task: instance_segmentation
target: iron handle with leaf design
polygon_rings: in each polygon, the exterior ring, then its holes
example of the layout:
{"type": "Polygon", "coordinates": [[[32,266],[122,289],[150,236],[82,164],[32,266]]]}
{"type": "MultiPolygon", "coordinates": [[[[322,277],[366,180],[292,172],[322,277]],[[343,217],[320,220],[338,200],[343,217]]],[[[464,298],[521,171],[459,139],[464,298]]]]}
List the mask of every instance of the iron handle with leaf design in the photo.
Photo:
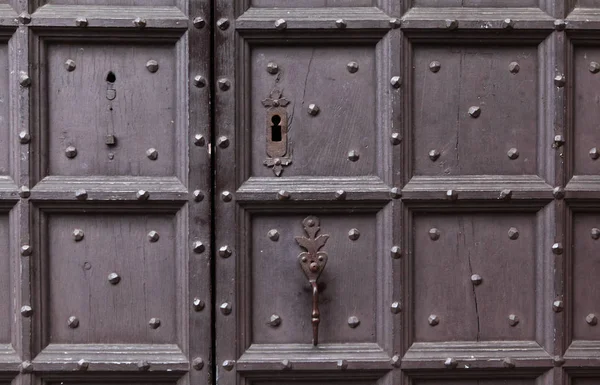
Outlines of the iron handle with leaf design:
{"type": "Polygon", "coordinates": [[[304,230],[308,237],[295,237],[296,242],[306,251],[299,254],[298,258],[300,266],[312,287],[313,303],[313,307],[311,315],[311,319],[313,330],[313,344],[315,347],[318,343],[318,329],[320,321],[320,313],[318,307],[318,288],[317,281],[326,266],[328,256],[326,252],[320,250],[325,244],[329,238],[329,235],[325,234],[316,235],[320,232],[320,220],[314,216],[308,216],[303,221],[304,230]]]}

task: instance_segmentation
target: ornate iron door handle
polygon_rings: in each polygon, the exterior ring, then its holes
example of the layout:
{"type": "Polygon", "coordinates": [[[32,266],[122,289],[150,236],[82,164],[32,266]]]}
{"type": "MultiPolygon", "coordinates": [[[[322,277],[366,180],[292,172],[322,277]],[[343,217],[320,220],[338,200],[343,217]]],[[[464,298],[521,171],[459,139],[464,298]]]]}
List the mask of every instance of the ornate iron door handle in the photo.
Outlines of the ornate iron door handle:
{"type": "Polygon", "coordinates": [[[304,230],[309,237],[295,237],[296,242],[306,251],[299,254],[298,258],[300,266],[311,284],[313,296],[312,323],[313,329],[313,344],[315,347],[318,343],[318,329],[320,321],[320,313],[318,307],[318,288],[317,281],[325,267],[327,262],[328,256],[326,252],[319,250],[324,246],[330,235],[323,234],[316,236],[320,229],[320,220],[314,216],[309,216],[303,220],[304,230]]]}

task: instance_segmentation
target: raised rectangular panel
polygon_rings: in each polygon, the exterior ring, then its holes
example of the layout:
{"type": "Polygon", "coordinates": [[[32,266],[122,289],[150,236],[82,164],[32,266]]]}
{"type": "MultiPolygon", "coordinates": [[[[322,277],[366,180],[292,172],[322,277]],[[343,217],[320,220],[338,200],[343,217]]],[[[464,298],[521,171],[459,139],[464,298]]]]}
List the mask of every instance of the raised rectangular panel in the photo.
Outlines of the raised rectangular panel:
{"type": "Polygon", "coordinates": [[[508,175],[537,174],[538,92],[538,52],[536,46],[477,46],[414,44],[413,49],[411,100],[412,105],[413,171],[414,175],[508,175]],[[511,63],[518,63],[518,72],[509,70],[511,63]],[[433,161],[429,154],[435,150],[440,156],[433,161]],[[513,154],[509,157],[510,149],[516,149],[518,154],[513,154]],[[436,67],[435,62],[439,63],[439,70],[435,72],[436,67]]]}
{"type": "Polygon", "coordinates": [[[47,46],[45,75],[47,87],[46,95],[47,133],[47,164],[43,165],[43,172],[51,175],[72,176],[95,175],[120,176],[173,176],[180,157],[176,149],[178,118],[177,109],[183,101],[177,99],[178,89],[176,68],[177,56],[174,44],[127,44],[119,45],[83,43],[54,43],[47,46]],[[155,73],[147,68],[148,61],[155,61],[159,67],[155,73]],[[66,152],[69,147],[76,148],[76,156],[67,157],[66,152]],[[155,161],[147,155],[150,148],[158,151],[155,161]],[[68,60],[72,70],[66,69],[68,60]]]}
{"type": "Polygon", "coordinates": [[[14,255],[8,251],[13,250],[10,240],[9,219],[7,212],[0,214],[0,249],[5,252],[0,256],[0,314],[7,315],[4,321],[0,323],[0,344],[11,344],[11,333],[12,317],[7,316],[14,313],[12,303],[14,299],[14,293],[12,287],[13,280],[12,277],[13,268],[11,266],[11,257],[14,255]]]}
{"type": "Polygon", "coordinates": [[[0,175],[9,175],[10,160],[9,162],[11,152],[10,151],[9,144],[13,138],[10,134],[11,126],[11,117],[10,113],[11,109],[9,93],[9,76],[10,72],[9,68],[8,49],[6,42],[2,42],[0,45],[0,150],[0,175]]]}
{"type": "Polygon", "coordinates": [[[309,46],[296,45],[272,47],[257,46],[252,49],[250,74],[251,142],[251,176],[274,177],[273,168],[274,158],[289,159],[292,163],[284,166],[282,176],[342,176],[375,175],[378,156],[379,130],[376,117],[377,109],[376,99],[377,81],[374,45],[322,46],[309,46]],[[271,107],[266,108],[263,102],[268,99],[275,100],[280,105],[276,111],[287,120],[287,151],[284,156],[267,156],[267,144],[274,125],[270,114],[275,110],[271,107]],[[279,71],[275,74],[268,73],[267,68],[269,63],[275,63],[279,71]],[[320,108],[314,116],[309,113],[311,103],[320,108]],[[353,61],[358,69],[352,73],[347,67],[353,61]],[[350,161],[349,151],[355,151],[357,157],[350,161]],[[264,164],[267,157],[271,159],[268,167],[264,164]]]}
{"type": "Polygon", "coordinates": [[[515,213],[458,213],[446,214],[418,213],[414,215],[413,231],[412,272],[414,317],[414,342],[458,341],[535,340],[536,312],[535,304],[536,274],[536,217],[534,213],[523,214],[515,213]],[[508,319],[512,313],[519,318],[518,324],[511,326],[508,319]],[[481,282],[473,282],[473,274],[481,277],[481,282]],[[429,322],[432,315],[437,316],[437,324],[429,322]]]}

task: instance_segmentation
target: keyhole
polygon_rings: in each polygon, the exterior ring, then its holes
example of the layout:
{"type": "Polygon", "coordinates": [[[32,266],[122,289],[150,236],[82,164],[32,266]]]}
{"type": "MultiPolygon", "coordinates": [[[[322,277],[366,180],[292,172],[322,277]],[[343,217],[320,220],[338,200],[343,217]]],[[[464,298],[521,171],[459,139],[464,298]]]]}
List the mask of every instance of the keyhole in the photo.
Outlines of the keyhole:
{"type": "Polygon", "coordinates": [[[107,74],[106,81],[110,83],[114,83],[116,81],[116,77],[114,73],[111,71],[107,74]]]}
{"type": "Polygon", "coordinates": [[[271,132],[272,138],[271,136],[271,141],[274,142],[280,142],[282,139],[282,127],[280,126],[281,118],[279,115],[273,115],[272,119],[271,120],[273,124],[271,132]]]}

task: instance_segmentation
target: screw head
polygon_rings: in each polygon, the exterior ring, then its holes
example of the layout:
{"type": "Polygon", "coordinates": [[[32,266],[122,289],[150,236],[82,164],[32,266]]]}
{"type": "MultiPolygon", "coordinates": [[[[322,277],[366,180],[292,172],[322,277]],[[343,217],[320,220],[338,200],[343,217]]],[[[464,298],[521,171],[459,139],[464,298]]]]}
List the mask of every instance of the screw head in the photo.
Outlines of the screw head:
{"type": "Polygon", "coordinates": [[[391,83],[392,87],[397,89],[401,87],[402,81],[401,83],[401,78],[398,76],[393,76],[390,80],[390,85],[391,83]]]}
{"type": "Polygon", "coordinates": [[[159,67],[159,65],[157,61],[155,60],[150,60],[146,63],[146,67],[150,73],[155,73],[158,71],[159,67]]]}
{"type": "Polygon", "coordinates": [[[559,19],[558,19],[554,21],[555,29],[558,31],[562,31],[566,28],[566,24],[565,20],[559,19]]]}
{"type": "Polygon", "coordinates": [[[429,325],[434,326],[438,325],[440,320],[438,316],[434,314],[433,314],[428,317],[428,321],[429,325]]]}
{"type": "Polygon", "coordinates": [[[72,159],[76,157],[78,152],[77,153],[77,149],[73,146],[68,146],[65,151],[65,154],[67,158],[72,159]]]}
{"type": "Polygon", "coordinates": [[[279,240],[279,238],[280,234],[279,234],[278,230],[274,229],[272,229],[268,231],[267,235],[270,240],[275,242],[279,240]]]}
{"type": "Polygon", "coordinates": [[[33,309],[29,305],[25,305],[23,306],[22,306],[20,311],[22,316],[26,317],[30,317],[33,313],[33,309]]]}
{"type": "Polygon", "coordinates": [[[220,310],[222,314],[227,315],[231,314],[232,310],[232,307],[230,303],[226,302],[225,302],[220,305],[220,310]]]}
{"type": "Polygon", "coordinates": [[[471,106],[468,111],[469,115],[473,118],[477,118],[480,116],[481,112],[481,108],[478,106],[471,106]]]}
{"type": "Polygon", "coordinates": [[[137,17],[133,22],[135,26],[139,28],[143,28],[146,27],[146,23],[147,24],[145,19],[137,17]]]}
{"type": "Polygon", "coordinates": [[[435,161],[440,157],[440,153],[439,151],[434,149],[434,150],[429,151],[428,155],[431,161],[435,161]]]}
{"type": "Polygon", "coordinates": [[[217,145],[221,148],[223,149],[228,147],[230,143],[229,139],[225,136],[220,136],[217,141],[217,145]]]}
{"type": "Polygon", "coordinates": [[[396,301],[392,303],[390,308],[392,313],[395,314],[401,313],[402,309],[401,303],[396,301]]]}
{"type": "Polygon", "coordinates": [[[552,308],[554,312],[558,313],[563,311],[564,307],[564,302],[561,300],[555,300],[552,304],[552,308]]]}
{"type": "Polygon", "coordinates": [[[146,151],[146,156],[151,160],[156,160],[158,157],[158,152],[155,148],[151,148],[146,151]]]}
{"type": "Polygon", "coordinates": [[[206,21],[201,17],[200,16],[193,19],[193,24],[195,28],[200,29],[204,28],[205,24],[206,26],[206,21]]]}
{"type": "Polygon", "coordinates": [[[350,161],[355,162],[359,160],[359,155],[357,151],[353,150],[352,150],[348,152],[348,158],[350,161]]]}
{"type": "Polygon", "coordinates": [[[341,19],[337,19],[335,23],[337,28],[344,29],[347,27],[347,22],[345,20],[341,19]]]}
{"type": "Polygon", "coordinates": [[[84,238],[84,233],[82,229],[75,229],[73,232],[73,237],[76,242],[79,242],[83,240],[84,238]]]}
{"type": "Polygon", "coordinates": [[[222,78],[218,80],[218,86],[220,90],[225,91],[229,90],[231,86],[231,82],[226,78],[222,78]]]}
{"type": "Polygon", "coordinates": [[[285,30],[287,27],[287,22],[283,19],[279,19],[274,22],[274,25],[277,30],[285,30]]]}
{"type": "Polygon", "coordinates": [[[88,361],[84,359],[80,359],[77,363],[77,369],[80,371],[84,371],[88,370],[89,366],[89,362],[88,361]]]}
{"type": "Polygon", "coordinates": [[[565,196],[565,192],[563,187],[559,186],[558,186],[553,189],[553,194],[556,199],[563,199],[565,196]]]}
{"type": "Polygon", "coordinates": [[[444,366],[447,368],[453,369],[457,367],[458,366],[458,362],[453,358],[447,358],[444,363],[444,366]]]}
{"type": "Polygon", "coordinates": [[[355,316],[350,316],[348,319],[348,324],[351,328],[355,328],[359,326],[360,322],[360,320],[355,316]]]}
{"type": "Polygon", "coordinates": [[[285,190],[280,190],[277,194],[277,198],[280,200],[289,200],[291,196],[289,192],[285,190]]]}
{"type": "Polygon", "coordinates": [[[222,364],[223,368],[227,371],[231,371],[233,369],[235,362],[232,360],[224,360],[222,364]]]}
{"type": "Polygon", "coordinates": [[[445,22],[446,29],[450,30],[454,30],[458,28],[458,21],[454,19],[446,19],[445,22]]]}
{"type": "Polygon", "coordinates": [[[510,227],[508,231],[508,235],[509,239],[514,240],[518,239],[519,235],[519,232],[517,228],[513,227],[510,227]]]}
{"type": "Polygon", "coordinates": [[[79,200],[85,200],[88,198],[88,194],[86,190],[84,189],[79,189],[75,191],[75,197],[79,200]]]}
{"type": "Polygon", "coordinates": [[[25,245],[21,246],[20,252],[22,256],[30,256],[32,253],[32,247],[29,245],[25,245]]]}
{"type": "Polygon", "coordinates": [[[23,87],[29,87],[31,84],[31,79],[28,74],[24,72],[20,72],[19,80],[19,84],[23,87]]]}
{"type": "Polygon", "coordinates": [[[518,62],[511,62],[509,65],[509,71],[514,74],[518,73],[520,70],[520,66],[518,62]]]}
{"type": "Polygon", "coordinates": [[[33,365],[31,361],[23,361],[20,366],[20,372],[23,373],[29,373],[33,372],[33,365]]]}
{"type": "Polygon", "coordinates": [[[72,316],[68,318],[67,323],[68,327],[73,329],[78,327],[79,325],[79,321],[77,317],[73,316],[72,316]]]}
{"type": "Polygon", "coordinates": [[[477,274],[473,274],[471,277],[471,282],[475,285],[477,286],[481,284],[482,282],[482,278],[481,276],[477,274]]]}
{"type": "Polygon", "coordinates": [[[161,322],[159,318],[151,318],[149,321],[149,327],[152,329],[157,329],[161,324],[161,322]]]}
{"type": "Polygon", "coordinates": [[[566,83],[566,77],[562,74],[558,74],[560,75],[555,76],[554,81],[555,86],[559,87],[560,88],[564,87],[566,83]]]}
{"type": "Polygon", "coordinates": [[[280,326],[281,322],[281,318],[279,315],[275,314],[272,314],[270,318],[269,325],[272,327],[276,327],[280,326]]]}
{"type": "Polygon", "coordinates": [[[28,24],[30,23],[32,19],[30,14],[26,12],[22,12],[18,17],[18,21],[23,24],[28,24]]]}
{"type": "Polygon", "coordinates": [[[222,246],[219,250],[219,256],[223,258],[228,258],[232,255],[232,251],[230,247],[226,245],[224,246],[222,246]]]}
{"type": "Polygon", "coordinates": [[[440,237],[440,233],[439,229],[435,228],[431,228],[428,233],[429,233],[429,235],[430,239],[435,241],[439,239],[440,237]]]}
{"type": "Polygon", "coordinates": [[[222,18],[218,20],[216,24],[218,28],[222,30],[226,30],[229,28],[230,24],[229,20],[226,18],[222,18]]]}
{"type": "Polygon", "coordinates": [[[514,22],[512,19],[508,18],[505,18],[502,23],[502,27],[505,29],[513,29],[514,27],[514,22]]]}
{"type": "Polygon", "coordinates": [[[390,142],[391,140],[392,145],[398,145],[401,143],[402,139],[399,133],[397,132],[393,132],[390,137],[390,142]]]}
{"type": "Polygon", "coordinates": [[[221,198],[224,202],[228,202],[232,201],[233,197],[233,195],[231,192],[227,191],[223,191],[221,194],[221,198]]]}
{"type": "Polygon", "coordinates": [[[355,73],[359,70],[359,66],[357,62],[352,61],[347,64],[347,70],[351,73],[355,73]]]}
{"type": "Polygon", "coordinates": [[[507,357],[503,359],[503,366],[506,368],[514,368],[516,365],[513,359],[507,357]]]}
{"type": "Polygon", "coordinates": [[[145,200],[149,199],[149,192],[145,190],[138,190],[136,194],[137,201],[138,200],[145,200]]]}
{"type": "Polygon", "coordinates": [[[204,362],[202,358],[198,357],[197,357],[193,359],[192,364],[192,368],[194,368],[196,370],[202,370],[204,366],[204,362]]]}
{"type": "Polygon", "coordinates": [[[88,26],[88,22],[87,18],[83,17],[77,17],[75,21],[75,25],[78,27],[86,27],[88,26]]]}
{"type": "Polygon", "coordinates": [[[25,131],[21,131],[19,134],[19,140],[21,144],[26,144],[30,142],[31,138],[30,134],[29,133],[25,131]]]}
{"type": "Polygon", "coordinates": [[[30,189],[26,186],[21,186],[18,191],[19,196],[22,198],[29,198],[31,194],[30,189]]]}
{"type": "Polygon", "coordinates": [[[510,314],[508,318],[509,322],[509,325],[514,327],[515,326],[519,323],[520,320],[518,316],[514,314],[510,314]]]}
{"type": "Polygon", "coordinates": [[[194,201],[197,202],[201,202],[204,198],[205,197],[204,193],[200,190],[194,190],[193,193],[194,201]]]}
{"type": "Polygon", "coordinates": [[[269,62],[267,65],[267,71],[268,73],[273,75],[278,73],[279,72],[279,68],[277,64],[273,62],[269,62]]]}
{"type": "Polygon", "coordinates": [[[393,246],[390,250],[391,257],[394,259],[400,259],[402,255],[402,252],[399,246],[393,246]]]}
{"type": "Polygon", "coordinates": [[[202,253],[205,251],[205,247],[203,243],[200,241],[194,241],[192,245],[193,249],[194,252],[198,254],[202,253]]]}
{"type": "Polygon", "coordinates": [[[592,239],[596,240],[600,239],[600,229],[596,228],[592,228],[590,234],[591,232],[591,235],[592,239]]]}
{"type": "Polygon", "coordinates": [[[113,272],[108,275],[108,279],[109,283],[113,285],[117,285],[121,280],[121,278],[117,273],[113,272]]]}
{"type": "Polygon", "coordinates": [[[554,243],[552,246],[552,252],[557,255],[559,255],[563,253],[563,248],[562,243],[554,243]]]}
{"type": "Polygon", "coordinates": [[[431,72],[436,73],[441,69],[441,63],[438,61],[433,61],[429,64],[429,68],[431,72]]]}
{"type": "Polygon", "coordinates": [[[148,236],[149,241],[153,243],[158,241],[160,237],[159,236],[158,232],[154,231],[150,231],[147,236],[148,236]]]}
{"type": "Polygon", "coordinates": [[[346,198],[346,192],[343,190],[337,190],[334,195],[336,200],[345,200],[346,198]]]}
{"type": "Polygon", "coordinates": [[[348,236],[350,240],[355,241],[359,239],[360,235],[359,229],[353,228],[348,232],[348,236]]]}
{"type": "Polygon", "coordinates": [[[313,116],[317,116],[319,114],[320,110],[320,108],[315,104],[309,104],[308,109],[308,111],[309,115],[313,116]]]}
{"type": "Polygon", "coordinates": [[[589,71],[594,74],[600,72],[600,64],[592,61],[589,66],[589,71]]]}
{"type": "Polygon", "coordinates": [[[454,201],[458,199],[458,192],[455,190],[447,190],[446,194],[446,199],[451,200],[449,201],[454,201]]]}
{"type": "Polygon", "coordinates": [[[65,63],[65,69],[69,72],[71,72],[75,70],[76,68],[76,63],[71,59],[67,59],[65,63]]]}

